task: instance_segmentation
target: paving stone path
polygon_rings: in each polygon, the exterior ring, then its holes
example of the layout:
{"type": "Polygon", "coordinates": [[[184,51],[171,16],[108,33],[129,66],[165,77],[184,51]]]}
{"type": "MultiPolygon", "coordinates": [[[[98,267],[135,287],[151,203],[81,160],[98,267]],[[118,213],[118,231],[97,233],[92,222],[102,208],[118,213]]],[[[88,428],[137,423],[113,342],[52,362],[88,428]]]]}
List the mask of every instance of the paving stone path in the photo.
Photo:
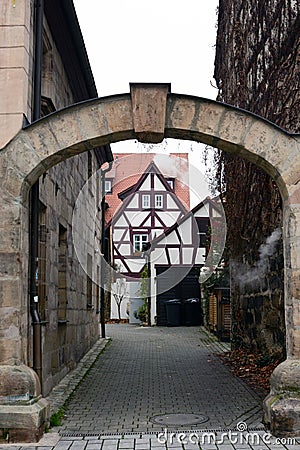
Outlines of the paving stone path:
{"type": "Polygon", "coordinates": [[[261,420],[261,399],[239,379],[233,377],[229,371],[213,353],[224,350],[203,328],[195,327],[140,327],[129,325],[109,325],[107,329],[107,335],[112,337],[112,342],[92,368],[88,375],[70,400],[63,425],[59,432],[104,433],[145,432],[161,430],[162,426],[153,423],[150,419],[161,414],[197,414],[205,417],[205,421],[193,426],[193,428],[218,429],[235,426],[238,421],[244,420],[249,425],[259,425],[261,420]]]}
{"type": "Polygon", "coordinates": [[[300,450],[300,440],[276,442],[275,438],[267,435],[261,424],[262,410],[260,397],[241,381],[233,376],[215,354],[228,350],[228,345],[219,343],[201,327],[165,328],[161,327],[145,328],[129,325],[108,325],[106,333],[113,338],[103,353],[105,341],[100,340],[72,374],[68,375],[48,398],[52,403],[52,412],[63,404],[70,393],[74,390],[67,404],[66,416],[61,426],[52,429],[38,444],[20,445],[0,445],[0,450],[97,450],[118,450],[122,449],[143,450],[155,449],[208,450],[300,450]],[[165,431],[165,425],[152,423],[153,417],[165,415],[182,418],[192,413],[206,420],[193,425],[179,425],[168,427],[167,435],[161,433],[165,431]],[[235,433],[241,425],[248,426],[250,431],[231,436],[229,431],[223,434],[225,429],[235,433]],[[82,377],[94,361],[93,365],[80,383],[82,377]]]}

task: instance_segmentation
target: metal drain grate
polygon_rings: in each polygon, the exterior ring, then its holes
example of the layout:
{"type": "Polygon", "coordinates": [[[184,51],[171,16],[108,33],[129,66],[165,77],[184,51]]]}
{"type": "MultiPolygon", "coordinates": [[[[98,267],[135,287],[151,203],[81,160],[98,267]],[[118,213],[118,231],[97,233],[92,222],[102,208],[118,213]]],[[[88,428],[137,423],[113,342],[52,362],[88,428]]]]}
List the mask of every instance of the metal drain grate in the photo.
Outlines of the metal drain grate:
{"type": "MultiPolygon", "coordinates": [[[[81,432],[62,431],[58,433],[62,438],[67,437],[94,437],[99,439],[103,436],[113,438],[120,438],[120,436],[124,437],[129,436],[138,436],[142,437],[144,435],[157,435],[159,431],[145,430],[147,431],[125,432],[116,433],[114,432],[81,432]]],[[[236,427],[230,427],[228,428],[220,428],[198,429],[180,429],[180,432],[189,433],[199,433],[197,434],[206,433],[220,433],[232,431],[236,431],[236,427]]],[[[249,427],[247,432],[262,432],[267,430],[264,426],[257,426],[255,427],[249,427]]],[[[176,428],[170,430],[170,431],[179,432],[176,428]]]]}
{"type": "Polygon", "coordinates": [[[194,425],[207,422],[209,418],[206,416],[199,414],[178,414],[172,413],[174,414],[168,414],[158,415],[151,418],[150,421],[155,424],[163,425],[168,426],[181,426],[194,425]]]}

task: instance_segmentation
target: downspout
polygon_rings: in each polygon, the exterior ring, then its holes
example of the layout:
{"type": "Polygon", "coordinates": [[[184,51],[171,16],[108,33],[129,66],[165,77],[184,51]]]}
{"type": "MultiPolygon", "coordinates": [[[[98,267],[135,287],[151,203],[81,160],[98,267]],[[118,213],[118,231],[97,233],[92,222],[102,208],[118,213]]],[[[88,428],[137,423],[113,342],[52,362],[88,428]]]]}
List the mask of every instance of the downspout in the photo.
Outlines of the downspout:
{"type": "Polygon", "coordinates": [[[110,161],[107,169],[101,169],[101,192],[102,196],[101,207],[101,251],[102,255],[101,270],[101,284],[100,307],[100,315],[101,333],[101,337],[104,338],[106,337],[105,326],[105,290],[103,285],[103,281],[105,273],[103,265],[105,249],[105,174],[111,170],[114,161],[110,161]]]}
{"type": "MultiPolygon", "coordinates": [[[[36,372],[42,385],[42,367],[41,322],[38,310],[38,242],[39,220],[39,183],[38,179],[31,189],[30,196],[30,280],[29,284],[30,290],[30,310],[32,319],[33,331],[33,368],[36,372]]],[[[43,41],[43,28],[44,0],[35,0],[34,4],[35,12],[35,26],[34,28],[35,42],[34,76],[33,97],[33,106],[32,121],[38,120],[41,116],[41,93],[42,71],[43,41]]]]}

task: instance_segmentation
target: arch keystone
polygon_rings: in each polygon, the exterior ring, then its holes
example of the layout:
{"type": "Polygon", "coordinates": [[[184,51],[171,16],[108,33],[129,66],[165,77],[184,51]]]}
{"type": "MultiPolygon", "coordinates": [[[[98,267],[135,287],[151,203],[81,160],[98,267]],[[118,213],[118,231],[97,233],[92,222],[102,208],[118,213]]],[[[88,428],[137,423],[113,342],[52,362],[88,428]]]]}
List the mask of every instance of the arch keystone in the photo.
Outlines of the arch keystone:
{"type": "Polygon", "coordinates": [[[134,129],[139,142],[156,144],[162,142],[164,136],[165,124],[166,110],[167,94],[171,92],[171,85],[167,83],[166,84],[154,83],[130,83],[130,87],[132,107],[134,129]]]}

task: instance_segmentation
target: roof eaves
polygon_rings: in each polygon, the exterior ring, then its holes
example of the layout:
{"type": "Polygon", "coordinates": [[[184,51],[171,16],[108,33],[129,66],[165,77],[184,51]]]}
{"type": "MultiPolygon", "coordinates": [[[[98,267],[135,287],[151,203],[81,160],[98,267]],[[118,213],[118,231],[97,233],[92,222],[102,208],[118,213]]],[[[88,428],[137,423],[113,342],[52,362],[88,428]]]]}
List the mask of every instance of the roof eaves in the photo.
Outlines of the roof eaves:
{"type": "Polygon", "coordinates": [[[64,63],[65,68],[76,103],[77,102],[98,97],[98,95],[92,71],[85,46],[73,1],[74,0],[45,0],[45,15],[55,43],[64,63]]]}

